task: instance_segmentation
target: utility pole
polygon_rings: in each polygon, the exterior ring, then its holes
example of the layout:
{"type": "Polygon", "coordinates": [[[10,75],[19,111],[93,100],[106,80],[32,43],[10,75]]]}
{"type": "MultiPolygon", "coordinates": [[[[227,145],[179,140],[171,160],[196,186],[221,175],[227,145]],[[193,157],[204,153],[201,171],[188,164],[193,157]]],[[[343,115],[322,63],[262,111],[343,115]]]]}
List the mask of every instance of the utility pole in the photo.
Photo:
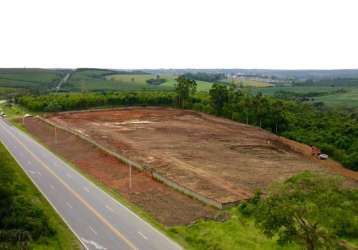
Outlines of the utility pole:
{"type": "Polygon", "coordinates": [[[129,164],[129,189],[133,188],[132,187],[132,166],[133,165],[129,164]]]}
{"type": "Polygon", "coordinates": [[[56,145],[57,143],[58,140],[57,139],[57,128],[58,127],[54,126],[54,141],[56,145]]]}

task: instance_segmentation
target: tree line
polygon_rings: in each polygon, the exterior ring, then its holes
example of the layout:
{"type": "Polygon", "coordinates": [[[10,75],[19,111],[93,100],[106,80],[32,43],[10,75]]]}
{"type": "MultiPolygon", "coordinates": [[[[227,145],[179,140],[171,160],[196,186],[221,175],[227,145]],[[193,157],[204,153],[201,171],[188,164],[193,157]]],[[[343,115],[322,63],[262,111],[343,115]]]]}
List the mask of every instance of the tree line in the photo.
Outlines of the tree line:
{"type": "Polygon", "coordinates": [[[292,100],[285,100],[274,97],[264,96],[260,93],[255,95],[246,92],[234,85],[213,84],[209,93],[196,93],[196,81],[181,75],[177,80],[175,92],[144,92],[82,93],[40,95],[33,96],[29,95],[16,98],[17,102],[31,111],[52,112],[80,109],[85,109],[93,107],[143,105],[174,106],[190,109],[228,118],[240,122],[260,127],[285,137],[310,145],[318,146],[325,153],[337,160],[350,169],[358,170],[358,116],[353,113],[338,111],[327,107],[323,105],[317,106],[292,100]]]}

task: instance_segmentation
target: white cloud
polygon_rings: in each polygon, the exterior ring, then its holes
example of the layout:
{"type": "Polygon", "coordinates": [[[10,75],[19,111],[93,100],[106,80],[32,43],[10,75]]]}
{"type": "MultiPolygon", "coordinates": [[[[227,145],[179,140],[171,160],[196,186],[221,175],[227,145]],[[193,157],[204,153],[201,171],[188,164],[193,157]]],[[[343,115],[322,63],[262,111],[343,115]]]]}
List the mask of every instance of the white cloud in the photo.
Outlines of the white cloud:
{"type": "Polygon", "coordinates": [[[354,0],[245,0],[205,0],[72,0],[0,0],[0,67],[95,67],[118,68],[185,68],[189,67],[200,68],[222,68],[226,67],[245,68],[358,68],[358,35],[357,31],[358,17],[356,13],[358,2],[354,0]]]}

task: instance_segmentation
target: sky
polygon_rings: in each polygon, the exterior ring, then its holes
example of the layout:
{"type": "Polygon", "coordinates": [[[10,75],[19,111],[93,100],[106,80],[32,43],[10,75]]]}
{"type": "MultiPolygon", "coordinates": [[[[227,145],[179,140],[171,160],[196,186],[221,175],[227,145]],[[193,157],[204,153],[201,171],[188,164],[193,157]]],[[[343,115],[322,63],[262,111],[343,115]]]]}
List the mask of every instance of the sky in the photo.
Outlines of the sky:
{"type": "Polygon", "coordinates": [[[250,68],[299,69],[331,69],[358,68],[358,0],[192,0],[0,0],[0,67],[27,67],[60,68],[94,67],[101,68],[250,68]]]}

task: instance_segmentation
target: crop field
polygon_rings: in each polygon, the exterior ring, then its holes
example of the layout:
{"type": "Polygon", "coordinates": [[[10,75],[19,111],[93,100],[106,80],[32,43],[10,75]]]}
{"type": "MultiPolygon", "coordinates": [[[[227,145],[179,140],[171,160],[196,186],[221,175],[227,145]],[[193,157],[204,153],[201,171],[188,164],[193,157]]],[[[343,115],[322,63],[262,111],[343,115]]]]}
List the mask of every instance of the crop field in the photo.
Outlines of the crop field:
{"type": "Polygon", "coordinates": [[[323,102],[329,106],[340,107],[347,107],[358,108],[358,87],[354,88],[349,88],[347,93],[339,93],[335,94],[316,97],[315,100],[323,102]]]}
{"type": "MultiPolygon", "coordinates": [[[[145,74],[111,74],[113,75],[108,75],[103,78],[84,78],[75,76],[71,79],[70,83],[73,88],[87,90],[125,90],[129,91],[138,90],[165,90],[170,91],[174,90],[176,76],[172,75],[165,75],[159,76],[167,81],[159,85],[152,85],[146,82],[147,80],[152,79],[157,77],[155,75],[145,74]]],[[[197,81],[197,91],[202,91],[207,92],[211,87],[212,83],[207,82],[203,81],[197,81]]]]}
{"type": "Polygon", "coordinates": [[[326,86],[289,86],[285,87],[279,87],[259,88],[253,89],[253,93],[257,93],[260,92],[265,95],[269,95],[272,96],[276,93],[280,91],[291,92],[302,94],[315,93],[327,93],[332,92],[332,94],[323,95],[321,96],[313,97],[313,100],[318,102],[319,101],[324,103],[329,106],[334,107],[347,107],[358,108],[358,87],[344,87],[332,86],[334,87],[326,86]],[[344,93],[334,93],[334,91],[343,90],[347,91],[344,93]]]}
{"type": "Polygon", "coordinates": [[[241,84],[245,87],[253,87],[262,88],[275,86],[273,84],[262,81],[246,79],[236,79],[232,82],[238,85],[242,85],[241,84]]]}
{"type": "Polygon", "coordinates": [[[62,71],[51,70],[41,69],[0,69],[0,86],[3,87],[19,88],[38,87],[47,87],[48,85],[57,83],[64,75],[62,71]]]}
{"type": "MultiPolygon", "coordinates": [[[[257,189],[264,189],[274,181],[285,179],[303,170],[313,170],[330,172],[333,168],[325,166],[318,161],[309,158],[309,147],[278,137],[264,130],[258,128],[196,112],[166,108],[134,108],[117,109],[87,112],[73,112],[51,115],[46,119],[67,128],[95,141],[108,149],[144,166],[147,173],[157,173],[179,186],[209,200],[223,205],[235,203],[250,198],[257,189]],[[302,147],[299,151],[292,149],[302,147]],[[306,155],[302,151],[307,151],[306,155]]],[[[356,185],[358,178],[349,180],[352,185],[356,185]]],[[[108,171],[104,165],[100,171],[108,171]]]]}
{"type": "Polygon", "coordinates": [[[296,86],[276,86],[278,87],[264,88],[258,89],[254,92],[260,92],[267,95],[273,95],[277,92],[280,91],[284,91],[298,93],[302,94],[314,92],[329,92],[338,90],[343,88],[337,87],[331,87],[327,86],[321,87],[311,86],[313,87],[307,86],[300,87],[296,86]]]}

